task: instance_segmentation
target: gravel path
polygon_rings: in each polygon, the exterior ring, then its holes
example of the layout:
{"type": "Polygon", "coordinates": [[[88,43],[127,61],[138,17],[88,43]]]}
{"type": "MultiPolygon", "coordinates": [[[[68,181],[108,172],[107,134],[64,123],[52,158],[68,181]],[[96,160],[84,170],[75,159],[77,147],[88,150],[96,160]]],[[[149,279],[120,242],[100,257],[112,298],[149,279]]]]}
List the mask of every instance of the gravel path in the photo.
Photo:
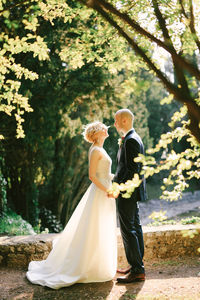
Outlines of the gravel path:
{"type": "Polygon", "coordinates": [[[25,278],[25,270],[20,270],[4,268],[0,268],[0,299],[3,300],[135,300],[200,300],[200,287],[199,283],[200,279],[199,275],[200,259],[196,257],[190,257],[186,258],[176,258],[176,260],[170,260],[152,261],[148,263],[145,263],[146,275],[146,281],[127,284],[116,284],[116,278],[120,274],[116,274],[114,280],[100,283],[76,284],[70,287],[63,288],[59,290],[55,290],[37,285],[33,285],[25,278]]]}
{"type": "Polygon", "coordinates": [[[184,193],[182,199],[175,201],[168,201],[160,199],[154,199],[150,200],[147,202],[142,202],[138,205],[140,205],[140,217],[142,225],[146,225],[150,223],[151,223],[152,219],[149,218],[149,216],[153,211],[157,211],[157,212],[161,210],[166,211],[166,216],[169,218],[173,218],[183,213],[185,213],[191,211],[196,211],[200,212],[200,191],[194,191],[193,193],[191,192],[184,193]]]}

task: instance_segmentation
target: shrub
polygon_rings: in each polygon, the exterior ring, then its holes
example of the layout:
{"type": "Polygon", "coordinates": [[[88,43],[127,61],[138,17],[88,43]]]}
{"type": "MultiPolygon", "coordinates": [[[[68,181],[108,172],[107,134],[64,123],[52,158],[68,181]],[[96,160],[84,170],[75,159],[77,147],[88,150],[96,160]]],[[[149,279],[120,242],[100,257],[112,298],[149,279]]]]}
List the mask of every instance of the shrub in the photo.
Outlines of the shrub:
{"type": "Polygon", "coordinates": [[[5,212],[2,213],[2,216],[0,220],[0,233],[6,234],[9,235],[30,235],[35,234],[35,232],[32,226],[27,221],[23,220],[21,216],[18,215],[10,209],[5,212]]]}
{"type": "Polygon", "coordinates": [[[63,228],[62,224],[58,221],[55,215],[49,210],[43,207],[44,208],[41,208],[39,216],[40,218],[40,222],[39,226],[40,228],[40,232],[46,231],[48,229],[50,233],[59,233],[63,228]]]}

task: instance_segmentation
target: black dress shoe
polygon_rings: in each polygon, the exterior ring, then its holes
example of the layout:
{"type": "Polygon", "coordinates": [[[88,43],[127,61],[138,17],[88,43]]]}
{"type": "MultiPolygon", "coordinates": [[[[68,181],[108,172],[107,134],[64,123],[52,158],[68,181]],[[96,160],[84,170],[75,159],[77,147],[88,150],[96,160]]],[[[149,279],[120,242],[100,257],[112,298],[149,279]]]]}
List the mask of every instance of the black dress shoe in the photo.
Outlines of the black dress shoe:
{"type": "Polygon", "coordinates": [[[117,278],[117,282],[120,283],[130,283],[134,282],[143,281],[145,280],[145,275],[144,273],[136,274],[130,272],[130,273],[123,277],[121,277],[117,278]]]}
{"type": "Polygon", "coordinates": [[[117,273],[126,274],[128,274],[130,272],[131,268],[131,266],[128,267],[124,269],[117,269],[117,273]]]}

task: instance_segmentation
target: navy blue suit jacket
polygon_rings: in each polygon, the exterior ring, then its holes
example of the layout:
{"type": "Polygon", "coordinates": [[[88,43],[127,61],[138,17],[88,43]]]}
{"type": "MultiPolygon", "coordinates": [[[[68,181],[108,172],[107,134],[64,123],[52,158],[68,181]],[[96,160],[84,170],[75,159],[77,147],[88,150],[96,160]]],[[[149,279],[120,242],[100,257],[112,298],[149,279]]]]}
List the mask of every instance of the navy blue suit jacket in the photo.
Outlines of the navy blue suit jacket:
{"type": "MultiPolygon", "coordinates": [[[[119,149],[118,152],[117,157],[117,161],[118,163],[116,172],[113,181],[119,183],[124,183],[128,180],[132,179],[134,176],[134,174],[139,174],[141,170],[142,165],[139,163],[134,162],[134,158],[138,157],[138,153],[144,154],[144,147],[142,141],[140,137],[135,131],[134,129],[130,131],[129,131],[125,137],[122,144],[119,149]]],[[[132,199],[136,201],[145,201],[147,197],[146,194],[146,183],[144,177],[140,175],[140,176],[143,180],[139,187],[135,189],[135,190],[131,196],[131,200],[132,199]]]]}

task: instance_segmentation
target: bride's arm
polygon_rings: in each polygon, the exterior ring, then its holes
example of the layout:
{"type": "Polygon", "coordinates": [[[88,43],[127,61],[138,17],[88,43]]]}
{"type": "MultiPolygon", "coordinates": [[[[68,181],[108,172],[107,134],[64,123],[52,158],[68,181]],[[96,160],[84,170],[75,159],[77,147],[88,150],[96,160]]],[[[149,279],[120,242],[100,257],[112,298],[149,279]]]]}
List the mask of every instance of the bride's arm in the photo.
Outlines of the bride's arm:
{"type": "Polygon", "coordinates": [[[89,172],[89,179],[100,189],[105,192],[107,192],[107,188],[100,182],[96,176],[96,171],[99,161],[102,157],[102,156],[101,152],[97,150],[93,150],[90,157],[89,172]]]}

